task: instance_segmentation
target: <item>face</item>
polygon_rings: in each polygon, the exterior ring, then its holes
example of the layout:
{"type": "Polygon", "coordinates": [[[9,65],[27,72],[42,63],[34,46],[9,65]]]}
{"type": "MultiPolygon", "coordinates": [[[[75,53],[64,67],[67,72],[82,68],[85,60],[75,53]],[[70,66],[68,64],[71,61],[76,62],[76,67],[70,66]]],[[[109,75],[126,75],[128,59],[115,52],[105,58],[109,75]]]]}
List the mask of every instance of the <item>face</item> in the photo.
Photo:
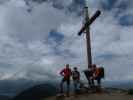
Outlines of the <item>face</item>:
{"type": "Polygon", "coordinates": [[[96,65],[92,65],[92,70],[95,70],[96,69],[96,65]]]}
{"type": "Polygon", "coordinates": [[[68,65],[67,63],[66,68],[69,68],[69,64],[68,65]]]}
{"type": "Polygon", "coordinates": [[[77,71],[77,68],[74,68],[75,71],[77,71]]]}

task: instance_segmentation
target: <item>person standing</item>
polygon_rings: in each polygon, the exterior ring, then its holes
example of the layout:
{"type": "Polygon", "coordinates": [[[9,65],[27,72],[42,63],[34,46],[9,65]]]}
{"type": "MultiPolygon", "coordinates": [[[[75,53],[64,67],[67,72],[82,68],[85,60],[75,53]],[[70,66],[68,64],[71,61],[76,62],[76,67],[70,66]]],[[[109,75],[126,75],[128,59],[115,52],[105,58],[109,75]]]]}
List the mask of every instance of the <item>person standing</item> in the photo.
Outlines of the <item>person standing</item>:
{"type": "Polygon", "coordinates": [[[69,64],[66,64],[65,68],[61,70],[60,75],[63,76],[62,81],[61,79],[60,89],[60,93],[63,93],[63,85],[65,81],[67,84],[67,96],[69,96],[69,90],[70,82],[70,78],[72,74],[72,72],[70,68],[69,69],[69,64]]]}
{"type": "Polygon", "coordinates": [[[88,84],[90,88],[93,88],[95,86],[93,76],[94,71],[93,70],[93,66],[92,68],[93,65],[90,66],[92,67],[90,67],[86,70],[84,70],[84,73],[88,81],[88,84]]]}
{"type": "Polygon", "coordinates": [[[93,79],[97,80],[97,83],[98,87],[101,87],[101,79],[104,78],[104,68],[102,67],[98,67],[96,65],[92,66],[93,68],[94,74],[93,75],[93,79]]]}
{"type": "Polygon", "coordinates": [[[76,93],[77,92],[79,88],[78,85],[82,85],[80,83],[80,73],[77,68],[78,67],[74,67],[72,73],[73,82],[74,86],[74,92],[76,93]]]}

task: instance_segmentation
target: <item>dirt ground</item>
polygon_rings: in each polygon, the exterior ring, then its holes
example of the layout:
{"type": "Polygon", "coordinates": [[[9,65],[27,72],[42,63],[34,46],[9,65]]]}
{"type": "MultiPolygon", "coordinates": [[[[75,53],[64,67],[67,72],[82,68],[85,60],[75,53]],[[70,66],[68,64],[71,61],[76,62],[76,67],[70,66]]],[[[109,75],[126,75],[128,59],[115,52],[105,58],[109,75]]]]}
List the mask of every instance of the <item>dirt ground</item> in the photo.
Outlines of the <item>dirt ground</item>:
{"type": "Polygon", "coordinates": [[[83,94],[81,95],[72,95],[69,97],[53,97],[45,99],[43,100],[133,100],[133,96],[125,94],[83,94]]]}

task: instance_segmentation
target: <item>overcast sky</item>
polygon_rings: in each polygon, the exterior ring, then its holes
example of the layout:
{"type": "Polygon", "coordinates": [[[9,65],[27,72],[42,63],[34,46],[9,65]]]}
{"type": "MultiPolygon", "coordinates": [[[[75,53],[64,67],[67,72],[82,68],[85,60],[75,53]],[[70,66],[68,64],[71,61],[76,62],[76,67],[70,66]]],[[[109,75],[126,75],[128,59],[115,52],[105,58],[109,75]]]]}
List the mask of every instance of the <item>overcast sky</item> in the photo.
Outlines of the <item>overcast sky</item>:
{"type": "MultiPolygon", "coordinates": [[[[81,71],[87,68],[86,61],[86,46],[85,35],[77,36],[77,33],[81,27],[83,22],[83,14],[84,0],[0,0],[0,79],[12,79],[25,78],[29,79],[42,80],[51,79],[59,76],[59,72],[64,66],[64,64],[69,63],[72,67],[77,66],[81,71]]],[[[90,17],[99,8],[102,12],[101,16],[92,24],[91,29],[92,53],[93,59],[93,63],[95,63],[99,66],[104,66],[106,71],[106,80],[133,80],[133,0],[88,0],[89,11],[90,17]]]]}

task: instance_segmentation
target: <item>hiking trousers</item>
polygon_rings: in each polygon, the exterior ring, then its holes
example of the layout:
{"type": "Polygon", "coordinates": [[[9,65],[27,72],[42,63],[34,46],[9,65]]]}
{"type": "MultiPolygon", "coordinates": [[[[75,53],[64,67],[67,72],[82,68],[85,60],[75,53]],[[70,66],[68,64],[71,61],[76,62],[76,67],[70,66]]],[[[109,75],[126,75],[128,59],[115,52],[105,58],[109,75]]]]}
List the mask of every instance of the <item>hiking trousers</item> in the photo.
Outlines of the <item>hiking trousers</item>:
{"type": "Polygon", "coordinates": [[[79,89],[81,84],[80,80],[76,79],[74,81],[73,79],[74,90],[75,92],[79,89]]]}
{"type": "Polygon", "coordinates": [[[70,82],[70,78],[66,78],[64,77],[61,82],[60,85],[60,93],[63,93],[64,92],[63,87],[64,82],[68,83],[66,84],[67,86],[67,94],[69,94],[69,90],[70,82]]]}

